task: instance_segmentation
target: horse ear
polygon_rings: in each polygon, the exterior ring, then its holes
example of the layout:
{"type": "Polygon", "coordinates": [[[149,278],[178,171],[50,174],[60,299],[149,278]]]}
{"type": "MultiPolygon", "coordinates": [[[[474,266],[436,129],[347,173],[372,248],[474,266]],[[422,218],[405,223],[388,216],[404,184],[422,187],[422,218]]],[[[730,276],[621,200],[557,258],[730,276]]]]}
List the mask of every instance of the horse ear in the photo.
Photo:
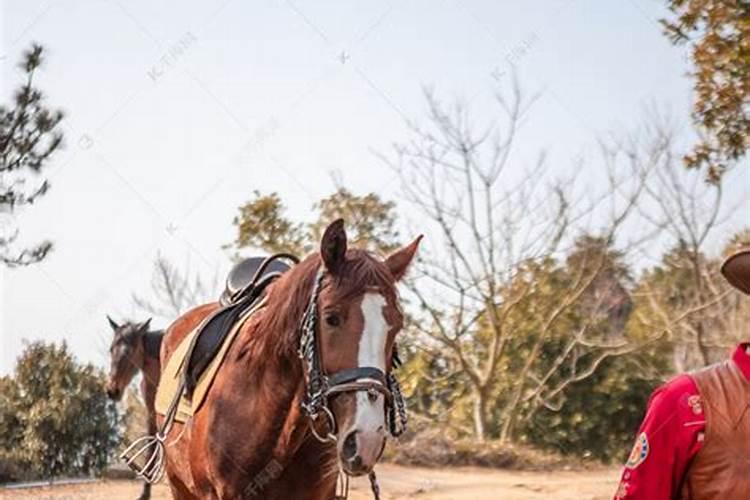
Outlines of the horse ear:
{"type": "Polygon", "coordinates": [[[407,270],[415,255],[423,235],[420,235],[409,245],[398,250],[386,258],[385,262],[396,281],[401,280],[406,273],[407,270]]]}
{"type": "Polygon", "coordinates": [[[337,273],[344,261],[347,249],[347,236],[344,227],[344,219],[337,219],[328,226],[324,232],[321,242],[320,251],[320,255],[327,270],[332,273],[337,273]]]}
{"type": "Polygon", "coordinates": [[[139,325],[139,331],[146,333],[148,332],[152,318],[148,318],[148,319],[139,325]]]}
{"type": "Polygon", "coordinates": [[[110,325],[113,330],[115,330],[119,329],[119,325],[108,315],[106,316],[110,325]]]}

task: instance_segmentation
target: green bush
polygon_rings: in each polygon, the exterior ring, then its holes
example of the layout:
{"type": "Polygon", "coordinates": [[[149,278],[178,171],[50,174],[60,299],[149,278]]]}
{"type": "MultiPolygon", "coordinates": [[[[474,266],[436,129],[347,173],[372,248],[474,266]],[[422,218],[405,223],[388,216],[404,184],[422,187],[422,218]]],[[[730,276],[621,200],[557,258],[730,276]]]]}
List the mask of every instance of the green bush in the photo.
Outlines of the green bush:
{"type": "Polygon", "coordinates": [[[104,389],[105,378],[101,371],[89,364],[84,365],[77,363],[63,342],[60,346],[51,343],[35,342],[28,346],[18,360],[13,377],[0,377],[0,481],[98,473],[105,467],[120,439],[120,425],[115,406],[106,396],[104,389]]]}
{"type": "Polygon", "coordinates": [[[595,375],[584,382],[573,386],[566,392],[566,399],[560,410],[541,409],[524,429],[522,440],[537,447],[565,454],[592,458],[606,462],[619,462],[625,460],[644,414],[651,392],[661,383],[657,380],[647,380],[638,375],[642,371],[635,364],[637,358],[612,358],[603,364],[595,375]]]}

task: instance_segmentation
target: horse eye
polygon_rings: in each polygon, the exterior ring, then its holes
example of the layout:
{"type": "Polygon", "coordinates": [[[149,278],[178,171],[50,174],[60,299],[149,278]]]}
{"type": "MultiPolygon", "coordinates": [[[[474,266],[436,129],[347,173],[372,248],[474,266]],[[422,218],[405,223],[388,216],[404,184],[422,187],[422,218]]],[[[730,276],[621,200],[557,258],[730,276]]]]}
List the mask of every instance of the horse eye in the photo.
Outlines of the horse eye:
{"type": "Polygon", "coordinates": [[[338,327],[340,324],[340,318],[338,314],[332,313],[328,313],[330,314],[325,315],[325,320],[328,325],[332,327],[338,327]]]}

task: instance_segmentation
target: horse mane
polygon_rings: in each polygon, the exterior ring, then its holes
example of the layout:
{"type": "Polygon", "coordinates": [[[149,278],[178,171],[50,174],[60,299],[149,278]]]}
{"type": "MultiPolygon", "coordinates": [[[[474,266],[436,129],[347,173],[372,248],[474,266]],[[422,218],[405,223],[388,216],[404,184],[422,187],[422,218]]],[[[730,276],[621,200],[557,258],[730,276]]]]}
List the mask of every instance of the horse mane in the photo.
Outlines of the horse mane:
{"type": "MultiPolygon", "coordinates": [[[[314,253],[285,273],[269,287],[264,312],[260,317],[255,327],[251,340],[255,340],[260,344],[271,344],[276,355],[296,355],[299,339],[299,328],[302,317],[309,303],[318,270],[323,263],[318,253],[314,253]]],[[[375,287],[382,293],[395,299],[396,291],[395,280],[386,265],[370,252],[359,249],[351,249],[347,251],[345,260],[340,269],[334,277],[336,289],[336,301],[342,301],[375,287]]],[[[324,280],[323,289],[330,285],[330,281],[324,280]]]]}

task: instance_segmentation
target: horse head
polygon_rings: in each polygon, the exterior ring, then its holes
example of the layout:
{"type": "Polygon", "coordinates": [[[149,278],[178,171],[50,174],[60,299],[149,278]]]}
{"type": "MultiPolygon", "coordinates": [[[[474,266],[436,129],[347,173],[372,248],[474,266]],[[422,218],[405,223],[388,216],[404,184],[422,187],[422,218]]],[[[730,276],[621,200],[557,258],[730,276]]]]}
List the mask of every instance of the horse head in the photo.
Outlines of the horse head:
{"type": "Polygon", "coordinates": [[[404,321],[395,284],[404,276],[416,252],[421,237],[383,260],[367,251],[347,248],[347,238],[342,221],[338,220],[327,228],[321,240],[317,282],[303,323],[300,351],[306,365],[307,381],[307,412],[315,423],[322,412],[329,423],[324,435],[337,443],[337,453],[342,469],[349,475],[362,475],[370,472],[380,457],[385,445],[387,430],[387,413],[393,404],[390,372],[394,362],[396,337],[404,321]]]}
{"type": "Polygon", "coordinates": [[[150,319],[142,323],[126,322],[120,326],[108,316],[106,316],[114,333],[110,347],[110,354],[111,358],[110,371],[106,388],[107,396],[116,401],[120,399],[125,389],[139,370],[143,367],[145,355],[143,337],[149,331],[150,319]]]}

